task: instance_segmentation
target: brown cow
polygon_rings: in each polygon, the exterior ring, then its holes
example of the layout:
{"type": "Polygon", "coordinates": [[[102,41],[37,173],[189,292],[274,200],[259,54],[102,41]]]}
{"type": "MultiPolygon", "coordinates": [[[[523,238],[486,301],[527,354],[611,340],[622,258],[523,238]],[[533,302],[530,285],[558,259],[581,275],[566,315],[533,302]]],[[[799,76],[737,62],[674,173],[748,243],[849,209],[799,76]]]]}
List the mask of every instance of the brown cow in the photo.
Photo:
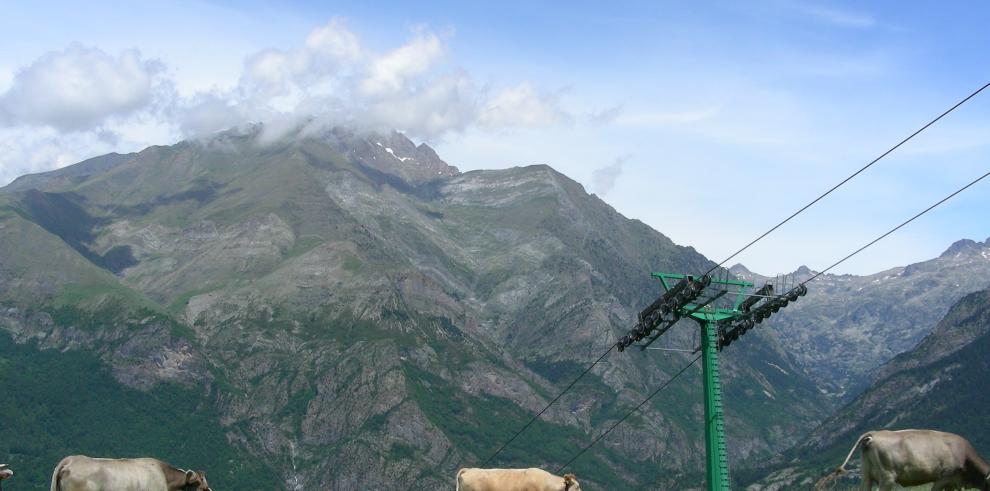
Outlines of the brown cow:
{"type": "Polygon", "coordinates": [[[580,485],[573,474],[566,474],[561,478],[539,468],[519,469],[495,469],[463,468],[458,471],[456,479],[457,491],[581,491],[580,485]]]}
{"type": "Polygon", "coordinates": [[[932,491],[955,490],[966,488],[974,488],[984,491],[990,490],[990,465],[980,456],[966,439],[954,434],[931,430],[911,430],[889,431],[870,431],[860,436],[845,460],[835,471],[818,482],[815,489],[822,489],[827,482],[846,472],[845,467],[857,448],[862,449],[862,491],[871,491],[874,483],[878,483],[880,491],[892,490],[895,483],[904,487],[933,483],[932,491]]]}
{"type": "Polygon", "coordinates": [[[129,459],[103,459],[77,455],[64,458],[56,467],[52,475],[51,491],[211,491],[206,480],[205,473],[190,470],[184,471],[156,459],[149,458],[129,459]]]}

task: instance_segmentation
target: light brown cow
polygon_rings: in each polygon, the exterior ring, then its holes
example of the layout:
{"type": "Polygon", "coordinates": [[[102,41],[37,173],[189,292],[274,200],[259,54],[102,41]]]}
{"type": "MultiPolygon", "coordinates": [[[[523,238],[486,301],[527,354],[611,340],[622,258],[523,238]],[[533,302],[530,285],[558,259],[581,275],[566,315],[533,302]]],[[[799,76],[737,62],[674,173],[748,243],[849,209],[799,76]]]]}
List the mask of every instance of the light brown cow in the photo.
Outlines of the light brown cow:
{"type": "Polygon", "coordinates": [[[891,431],[882,430],[865,433],[859,438],[845,460],[835,471],[818,482],[815,489],[822,489],[826,483],[846,472],[845,466],[858,448],[862,450],[862,491],[871,491],[875,482],[881,491],[892,490],[895,484],[906,487],[934,483],[931,491],[954,490],[973,488],[983,491],[990,491],[990,465],[980,456],[966,439],[955,434],[931,430],[909,430],[891,431]]]}
{"type": "Polygon", "coordinates": [[[457,491],[580,491],[580,485],[573,474],[566,474],[562,477],[557,476],[538,468],[520,469],[495,469],[461,468],[456,475],[457,491]]]}
{"type": "Polygon", "coordinates": [[[205,473],[190,470],[184,471],[156,459],[149,458],[127,459],[103,459],[77,455],[64,458],[56,467],[52,475],[51,491],[211,491],[206,480],[205,473]]]}

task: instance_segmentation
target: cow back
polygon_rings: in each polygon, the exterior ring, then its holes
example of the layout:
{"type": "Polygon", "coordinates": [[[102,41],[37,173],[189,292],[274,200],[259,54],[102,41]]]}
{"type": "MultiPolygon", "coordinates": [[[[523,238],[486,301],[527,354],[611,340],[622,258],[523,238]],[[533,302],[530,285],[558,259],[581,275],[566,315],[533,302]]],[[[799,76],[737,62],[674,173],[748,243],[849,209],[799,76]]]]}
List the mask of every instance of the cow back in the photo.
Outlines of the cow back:
{"type": "Polygon", "coordinates": [[[539,468],[519,469],[491,469],[469,468],[459,470],[457,477],[457,491],[563,491],[565,487],[563,479],[539,468]]]}
{"type": "Polygon", "coordinates": [[[63,459],[56,471],[52,488],[61,491],[168,491],[166,481],[161,462],[155,459],[106,459],[83,456],[73,456],[63,459]]]}

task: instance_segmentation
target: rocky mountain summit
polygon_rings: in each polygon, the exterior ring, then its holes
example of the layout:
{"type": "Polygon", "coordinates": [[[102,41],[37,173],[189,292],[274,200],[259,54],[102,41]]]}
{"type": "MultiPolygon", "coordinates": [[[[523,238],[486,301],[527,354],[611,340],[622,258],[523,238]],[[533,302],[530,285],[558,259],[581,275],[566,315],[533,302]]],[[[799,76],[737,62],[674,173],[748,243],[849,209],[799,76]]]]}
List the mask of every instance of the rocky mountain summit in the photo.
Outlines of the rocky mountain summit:
{"type": "MultiPolygon", "coordinates": [[[[958,300],[969,293],[987,288],[990,283],[990,239],[980,242],[966,239],[955,242],[938,258],[865,276],[824,274],[809,285],[809,295],[775,316],[770,328],[783,345],[787,346],[799,364],[836,403],[844,402],[887,372],[877,368],[893,357],[915,347],[958,300]]],[[[743,265],[736,265],[729,270],[739,277],[759,284],[776,280],[749,271],[743,265]]],[[[802,267],[793,273],[793,280],[802,281],[817,273],[806,267],[802,267]]]]}
{"type": "MultiPolygon", "coordinates": [[[[712,264],[691,248],[679,246],[642,223],[624,217],[569,178],[546,166],[460,173],[423,144],[416,145],[400,134],[366,134],[343,129],[264,140],[257,126],[126,155],[111,154],[48,173],[22,177],[0,191],[0,329],[37,358],[56,352],[92,356],[101,369],[81,371],[54,360],[50,378],[88,376],[79,381],[137,401],[160,394],[184,393],[185,403],[166,405],[153,424],[167,428],[191,414],[217,448],[195,466],[222,469],[209,480],[217,488],[247,488],[244,480],[274,480],[264,489],[447,489],[458,466],[479,464],[633,324],[636,312],[660,293],[650,271],[697,272],[712,264]]],[[[731,454],[735,462],[757,461],[789,446],[802,429],[825,417],[822,396],[770,331],[757,330],[722,358],[731,454]]],[[[644,484],[663,490],[701,471],[703,459],[700,382],[694,369],[570,467],[588,488],[624,489],[644,484]]],[[[553,467],[563,463],[687,362],[687,354],[628,351],[605,360],[494,461],[494,465],[553,467]]],[[[0,455],[8,462],[45,462],[57,448],[112,448],[119,452],[182,457],[181,446],[120,437],[114,448],[96,437],[83,446],[53,427],[22,421],[17,428],[24,433],[44,431],[62,446],[23,448],[0,441],[0,455]]],[[[687,323],[672,330],[664,342],[676,347],[693,347],[695,327],[687,323]]],[[[42,483],[48,468],[22,477],[42,483]]],[[[22,387],[43,387],[37,379],[24,379],[22,387]]],[[[28,358],[11,351],[10,363],[28,358]]]]}

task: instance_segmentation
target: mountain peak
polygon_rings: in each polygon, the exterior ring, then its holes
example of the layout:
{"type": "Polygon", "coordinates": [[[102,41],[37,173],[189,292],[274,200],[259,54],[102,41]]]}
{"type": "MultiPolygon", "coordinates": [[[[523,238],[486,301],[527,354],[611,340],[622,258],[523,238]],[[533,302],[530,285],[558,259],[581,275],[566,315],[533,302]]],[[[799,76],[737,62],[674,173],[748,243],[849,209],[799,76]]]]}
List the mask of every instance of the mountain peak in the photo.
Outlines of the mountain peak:
{"type": "Polygon", "coordinates": [[[327,133],[332,146],[347,149],[347,155],[361,164],[379,171],[395,175],[412,184],[416,184],[461,174],[459,170],[443,161],[434,150],[425,143],[417,145],[402,133],[394,130],[387,134],[377,133],[355,133],[349,130],[336,128],[327,133]]]}
{"type": "Polygon", "coordinates": [[[736,263],[735,265],[731,266],[728,270],[732,275],[741,280],[746,281],[755,281],[762,276],[753,272],[740,263],[736,263]]]}
{"type": "Polygon", "coordinates": [[[982,243],[969,239],[961,239],[952,244],[947,250],[940,255],[940,258],[945,258],[968,254],[977,254],[983,251],[984,248],[990,246],[990,238],[986,242],[982,243]]]}
{"type": "Polygon", "coordinates": [[[4,191],[22,191],[34,188],[42,189],[50,185],[69,184],[73,182],[83,180],[90,175],[105,172],[131,159],[135,154],[121,154],[114,152],[108,154],[91,158],[72,165],[41,173],[24,175],[17,178],[7,186],[0,189],[4,191]]]}

